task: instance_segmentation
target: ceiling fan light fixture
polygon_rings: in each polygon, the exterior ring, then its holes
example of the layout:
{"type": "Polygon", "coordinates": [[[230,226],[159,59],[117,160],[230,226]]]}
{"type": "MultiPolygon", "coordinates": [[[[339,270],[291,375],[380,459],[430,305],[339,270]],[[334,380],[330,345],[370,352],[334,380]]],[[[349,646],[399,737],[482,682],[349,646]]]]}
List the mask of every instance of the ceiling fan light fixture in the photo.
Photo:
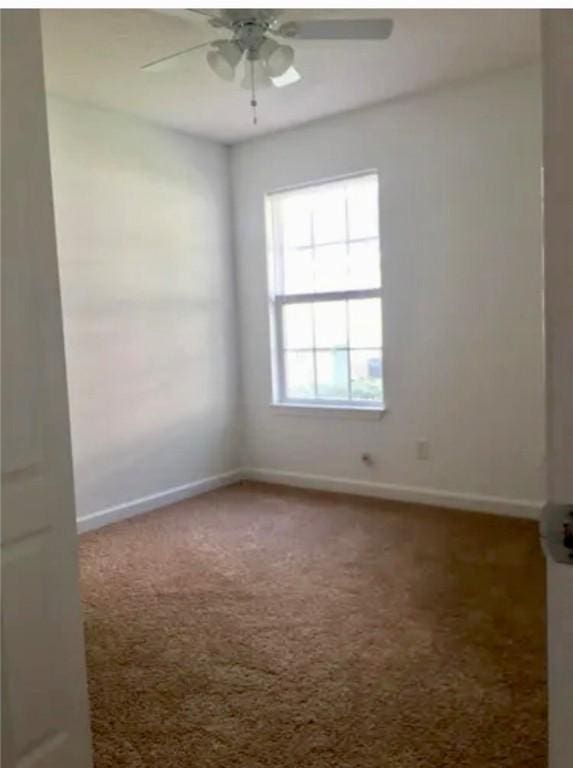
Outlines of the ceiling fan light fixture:
{"type": "Polygon", "coordinates": [[[267,74],[260,60],[246,60],[245,63],[244,77],[241,83],[241,87],[246,90],[250,89],[254,86],[257,91],[273,85],[273,81],[267,74]]]}
{"type": "Polygon", "coordinates": [[[265,73],[272,78],[279,77],[285,74],[292,64],[294,60],[294,51],[292,47],[287,45],[276,45],[275,49],[271,51],[264,62],[265,73]]]}
{"type": "Polygon", "coordinates": [[[261,60],[262,62],[266,63],[271,55],[279,48],[280,44],[274,40],[268,37],[265,37],[259,47],[256,53],[257,59],[261,60]]]}
{"type": "Polygon", "coordinates": [[[220,77],[225,80],[230,81],[234,80],[235,69],[242,56],[242,50],[234,41],[217,41],[214,43],[215,49],[207,52],[207,62],[211,69],[220,77]]]}
{"type": "Polygon", "coordinates": [[[392,18],[331,19],[319,18],[281,23],[281,10],[243,9],[212,10],[204,9],[186,9],[191,12],[207,16],[212,27],[224,29],[230,37],[202,43],[168,55],[143,65],[142,70],[157,71],[168,68],[176,69],[189,59],[191,54],[198,49],[212,46],[206,56],[209,68],[223,80],[233,81],[239,61],[245,58],[245,75],[242,81],[242,87],[251,90],[250,104],[253,111],[253,123],[257,124],[257,89],[271,85],[280,88],[297,82],[302,78],[293,65],[295,53],[291,45],[281,43],[280,38],[287,38],[288,42],[301,40],[318,41],[338,40],[361,41],[379,41],[387,39],[391,35],[394,24],[392,18]]]}
{"type": "Polygon", "coordinates": [[[209,51],[207,54],[207,61],[211,70],[221,78],[228,81],[232,81],[234,78],[235,71],[233,66],[229,63],[219,51],[209,51]]]}
{"type": "Polygon", "coordinates": [[[226,40],[224,41],[218,41],[217,46],[218,50],[231,66],[236,67],[242,56],[242,49],[234,40],[226,40]]]}

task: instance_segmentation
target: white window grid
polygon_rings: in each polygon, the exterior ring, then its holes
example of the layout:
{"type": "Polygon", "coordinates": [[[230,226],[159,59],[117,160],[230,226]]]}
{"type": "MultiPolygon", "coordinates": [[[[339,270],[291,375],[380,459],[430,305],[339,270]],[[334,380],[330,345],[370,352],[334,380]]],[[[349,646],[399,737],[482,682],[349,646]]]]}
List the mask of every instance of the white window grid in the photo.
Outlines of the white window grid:
{"type": "MultiPolygon", "coordinates": [[[[284,293],[284,258],[281,220],[277,220],[271,197],[284,191],[267,195],[268,242],[271,246],[269,265],[270,303],[271,307],[271,330],[273,361],[273,400],[275,404],[308,406],[347,407],[358,409],[380,408],[384,406],[384,393],[381,400],[352,399],[352,382],[351,355],[353,351],[375,351],[379,353],[383,362],[383,337],[380,346],[350,346],[349,301],[374,298],[380,299],[380,325],[383,330],[383,320],[382,316],[383,298],[382,279],[378,288],[296,293],[284,293]],[[347,375],[348,398],[343,399],[320,397],[318,393],[317,352],[331,352],[333,347],[317,347],[316,342],[316,325],[313,311],[312,334],[312,347],[284,347],[283,311],[285,306],[311,304],[344,301],[346,310],[346,346],[336,346],[336,351],[344,351],[348,354],[347,375]],[[285,354],[292,352],[312,352],[313,366],[314,397],[304,398],[289,397],[287,393],[285,362],[285,354]]],[[[317,244],[315,240],[313,216],[310,223],[310,244],[296,249],[310,251],[314,254],[317,247],[332,245],[345,245],[348,253],[351,246],[358,243],[375,242],[379,245],[379,236],[354,238],[348,237],[349,229],[348,201],[345,197],[345,239],[317,244]]],[[[377,175],[370,171],[350,176],[306,185],[287,191],[297,191],[377,175]]],[[[380,262],[380,275],[383,267],[380,262]]]]}

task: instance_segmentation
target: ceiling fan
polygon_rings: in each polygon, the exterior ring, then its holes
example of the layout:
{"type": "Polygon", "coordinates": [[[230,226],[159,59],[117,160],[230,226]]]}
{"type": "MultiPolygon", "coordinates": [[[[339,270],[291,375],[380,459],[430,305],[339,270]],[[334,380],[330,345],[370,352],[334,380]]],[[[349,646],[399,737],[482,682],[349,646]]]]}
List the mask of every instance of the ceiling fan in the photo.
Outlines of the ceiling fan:
{"type": "Polygon", "coordinates": [[[256,88],[267,86],[283,87],[296,82],[302,78],[294,66],[295,51],[292,46],[279,40],[295,41],[300,40],[383,40],[389,37],[393,28],[393,20],[380,18],[360,19],[326,19],[302,21],[281,21],[282,10],[248,9],[244,10],[234,9],[215,11],[188,9],[189,13],[196,13],[209,17],[209,23],[213,28],[225,30],[230,36],[200,44],[145,64],[141,70],[152,71],[176,70],[187,62],[188,57],[200,49],[209,47],[206,58],[210,69],[224,80],[233,81],[240,61],[245,59],[245,73],[242,86],[251,90],[251,106],[253,110],[253,123],[257,122],[256,110],[257,106],[256,88]]]}

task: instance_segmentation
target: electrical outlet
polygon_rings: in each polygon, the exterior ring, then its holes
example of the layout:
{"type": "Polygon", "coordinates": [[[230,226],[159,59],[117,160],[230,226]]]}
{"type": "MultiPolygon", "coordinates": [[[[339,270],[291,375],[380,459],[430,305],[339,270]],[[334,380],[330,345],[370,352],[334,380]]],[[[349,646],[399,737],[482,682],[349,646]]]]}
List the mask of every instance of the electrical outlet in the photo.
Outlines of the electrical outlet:
{"type": "Polygon", "coordinates": [[[418,460],[429,460],[430,456],[429,446],[429,442],[425,439],[421,439],[416,442],[416,455],[418,460]]]}

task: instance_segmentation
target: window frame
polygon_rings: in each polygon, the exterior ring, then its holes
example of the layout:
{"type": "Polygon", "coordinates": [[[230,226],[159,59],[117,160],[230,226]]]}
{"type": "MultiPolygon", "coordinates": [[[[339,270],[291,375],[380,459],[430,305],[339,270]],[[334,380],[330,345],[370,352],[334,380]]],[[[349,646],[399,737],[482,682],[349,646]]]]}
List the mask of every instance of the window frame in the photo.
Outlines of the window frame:
{"type": "MultiPolygon", "coordinates": [[[[380,300],[381,359],[384,360],[383,317],[383,282],[376,288],[356,289],[288,294],[277,292],[283,281],[276,278],[284,273],[284,261],[282,247],[281,222],[276,220],[276,211],[273,206],[273,197],[290,192],[295,192],[375,175],[379,184],[379,174],[377,170],[372,169],[341,176],[309,182],[303,184],[275,190],[265,195],[266,237],[266,250],[268,275],[270,331],[271,345],[272,400],[271,407],[300,414],[309,411],[381,415],[386,409],[384,366],[382,370],[382,400],[350,400],[351,386],[351,373],[350,356],[352,349],[349,345],[345,348],[348,354],[349,399],[312,397],[308,398],[295,398],[287,396],[285,361],[283,318],[283,307],[293,304],[298,305],[376,298],[380,300]]],[[[377,236],[342,240],[347,247],[349,243],[377,240],[379,253],[380,271],[382,276],[382,250],[380,246],[379,220],[377,236]]],[[[313,345],[313,351],[315,390],[316,386],[316,352],[322,349],[313,345]]],[[[315,248],[314,235],[311,235],[311,249],[315,248]]],[[[381,205],[378,190],[378,211],[381,205]]]]}

